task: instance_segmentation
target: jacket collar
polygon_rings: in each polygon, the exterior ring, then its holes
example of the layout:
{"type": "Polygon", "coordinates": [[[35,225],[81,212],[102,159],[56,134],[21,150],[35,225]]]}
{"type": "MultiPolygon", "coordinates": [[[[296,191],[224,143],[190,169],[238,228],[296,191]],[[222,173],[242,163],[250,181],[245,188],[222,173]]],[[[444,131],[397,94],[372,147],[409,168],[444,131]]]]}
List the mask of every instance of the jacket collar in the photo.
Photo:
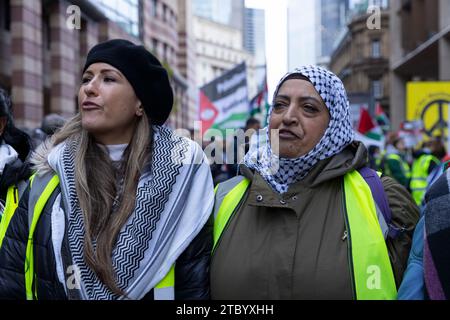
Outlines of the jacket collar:
{"type": "Polygon", "coordinates": [[[252,181],[248,195],[248,204],[254,206],[292,209],[298,214],[299,203],[304,193],[313,192],[313,189],[333,179],[344,176],[346,173],[364,166],[367,162],[367,151],[364,145],[359,142],[354,142],[340,153],[328,159],[323,160],[316,164],[308,175],[303,180],[291,185],[286,193],[280,194],[273,190],[271,186],[267,183],[259,173],[252,170],[243,164],[239,166],[240,173],[252,181]]]}

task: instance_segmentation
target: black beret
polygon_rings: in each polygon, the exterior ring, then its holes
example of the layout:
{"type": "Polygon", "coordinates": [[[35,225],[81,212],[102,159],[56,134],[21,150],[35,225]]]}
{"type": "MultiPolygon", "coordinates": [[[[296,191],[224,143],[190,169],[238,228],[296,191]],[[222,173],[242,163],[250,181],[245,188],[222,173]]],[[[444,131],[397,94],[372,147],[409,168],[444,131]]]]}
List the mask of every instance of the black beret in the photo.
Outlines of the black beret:
{"type": "Polygon", "coordinates": [[[91,64],[99,62],[107,63],[116,68],[124,75],[134,89],[136,95],[141,102],[147,115],[153,124],[162,125],[167,119],[171,111],[173,103],[173,92],[169,80],[167,72],[163,67],[157,58],[153,55],[141,45],[136,45],[127,40],[119,39],[115,39],[103,42],[96,45],[89,51],[83,71],[83,74],[91,64]]]}

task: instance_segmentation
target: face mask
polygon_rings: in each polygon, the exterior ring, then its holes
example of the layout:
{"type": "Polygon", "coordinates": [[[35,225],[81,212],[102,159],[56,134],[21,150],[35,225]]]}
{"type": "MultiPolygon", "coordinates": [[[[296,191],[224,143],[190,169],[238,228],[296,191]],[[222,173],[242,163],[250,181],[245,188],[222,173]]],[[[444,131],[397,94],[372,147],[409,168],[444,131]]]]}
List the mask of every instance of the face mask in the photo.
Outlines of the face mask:
{"type": "Polygon", "coordinates": [[[422,148],[423,152],[430,154],[431,153],[431,149],[429,148],[423,148],[423,150],[422,148]]]}

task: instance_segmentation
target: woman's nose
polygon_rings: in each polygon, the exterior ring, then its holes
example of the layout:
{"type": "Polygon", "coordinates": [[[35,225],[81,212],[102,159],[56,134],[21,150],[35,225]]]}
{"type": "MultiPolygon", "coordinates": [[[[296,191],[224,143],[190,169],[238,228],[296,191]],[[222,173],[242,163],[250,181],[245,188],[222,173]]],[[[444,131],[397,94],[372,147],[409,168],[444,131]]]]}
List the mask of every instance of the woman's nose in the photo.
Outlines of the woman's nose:
{"type": "Polygon", "coordinates": [[[96,95],[98,92],[97,83],[95,79],[92,79],[84,85],[84,91],[87,96],[89,96],[96,95]]]}
{"type": "Polygon", "coordinates": [[[294,104],[290,104],[283,116],[283,121],[285,125],[290,125],[297,124],[299,120],[298,119],[298,113],[294,104]]]}

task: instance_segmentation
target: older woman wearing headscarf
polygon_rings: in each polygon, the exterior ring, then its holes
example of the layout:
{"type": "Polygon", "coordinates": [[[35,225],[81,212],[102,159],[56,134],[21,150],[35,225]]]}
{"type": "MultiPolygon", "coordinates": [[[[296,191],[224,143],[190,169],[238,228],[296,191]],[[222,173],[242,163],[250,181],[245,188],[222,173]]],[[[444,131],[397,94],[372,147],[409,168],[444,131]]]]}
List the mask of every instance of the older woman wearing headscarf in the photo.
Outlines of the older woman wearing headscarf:
{"type": "Polygon", "coordinates": [[[254,143],[240,166],[240,175],[221,184],[217,187],[215,204],[214,245],[211,267],[211,294],[214,299],[395,299],[408,256],[412,234],[420,213],[408,192],[391,178],[367,174],[367,149],[359,142],[354,141],[349,114],[349,104],[343,84],[332,72],[316,66],[305,66],[282,77],[275,91],[273,105],[269,113],[269,122],[266,143],[254,143]],[[385,211],[390,211],[392,219],[385,219],[381,211],[380,199],[385,200],[385,211]],[[372,187],[378,183],[379,189],[372,187]]]}

